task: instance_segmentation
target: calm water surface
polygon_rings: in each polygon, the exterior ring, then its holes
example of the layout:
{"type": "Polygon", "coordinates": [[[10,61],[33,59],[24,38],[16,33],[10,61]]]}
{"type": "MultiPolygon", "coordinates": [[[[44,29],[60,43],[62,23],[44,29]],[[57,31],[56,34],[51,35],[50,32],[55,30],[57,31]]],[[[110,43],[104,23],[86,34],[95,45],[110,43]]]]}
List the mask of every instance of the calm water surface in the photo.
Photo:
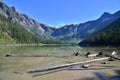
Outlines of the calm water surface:
{"type": "MultiPolygon", "coordinates": [[[[89,50],[89,52],[95,54],[93,53],[97,53],[101,51],[105,54],[110,54],[114,51],[118,52],[119,54],[120,50],[119,48],[113,48],[115,47],[110,48],[106,47],[87,47],[71,46],[10,46],[12,47],[8,46],[0,46],[0,80],[37,80],[39,79],[31,78],[31,75],[27,74],[26,72],[29,70],[36,68],[51,66],[62,64],[70,61],[75,61],[73,62],[79,61],[85,58],[74,57],[70,58],[69,56],[72,56],[74,52],[79,52],[81,54],[86,54],[89,50]],[[5,57],[6,54],[13,54],[18,56],[23,55],[21,56],[28,55],[49,55],[54,57],[5,57]],[[57,57],[55,56],[59,56],[59,58],[57,57]],[[67,57],[62,57],[65,56],[67,57]]],[[[116,78],[115,80],[117,80],[116,78]]],[[[56,77],[56,74],[55,75],[56,77]]]]}
{"type": "Polygon", "coordinates": [[[88,51],[92,53],[97,53],[101,51],[105,54],[109,53],[113,53],[111,52],[115,51],[119,52],[120,50],[119,48],[116,48],[112,47],[114,48],[100,47],[86,47],[72,46],[15,46],[17,47],[11,46],[13,47],[7,46],[8,47],[2,46],[4,47],[0,47],[0,57],[5,56],[7,54],[13,54],[28,55],[48,55],[46,54],[53,55],[71,55],[75,52],[79,52],[81,54],[86,54],[87,51],[88,53],[88,51]]]}

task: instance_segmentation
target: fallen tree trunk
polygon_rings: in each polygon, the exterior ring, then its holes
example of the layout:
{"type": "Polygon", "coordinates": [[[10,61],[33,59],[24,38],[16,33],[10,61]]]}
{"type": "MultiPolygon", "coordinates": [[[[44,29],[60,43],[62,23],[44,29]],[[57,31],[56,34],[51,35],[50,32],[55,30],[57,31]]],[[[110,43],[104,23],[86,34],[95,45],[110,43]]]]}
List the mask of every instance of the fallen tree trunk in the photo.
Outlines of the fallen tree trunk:
{"type": "Polygon", "coordinates": [[[110,57],[117,60],[120,60],[120,58],[113,56],[110,57]]]}
{"type": "Polygon", "coordinates": [[[57,66],[52,67],[45,69],[35,70],[27,72],[30,73],[40,72],[49,71],[61,68],[63,68],[76,65],[88,63],[99,61],[106,60],[107,60],[111,57],[104,57],[106,58],[102,58],[90,60],[86,61],[78,62],[67,64],[65,64],[57,66]]]}

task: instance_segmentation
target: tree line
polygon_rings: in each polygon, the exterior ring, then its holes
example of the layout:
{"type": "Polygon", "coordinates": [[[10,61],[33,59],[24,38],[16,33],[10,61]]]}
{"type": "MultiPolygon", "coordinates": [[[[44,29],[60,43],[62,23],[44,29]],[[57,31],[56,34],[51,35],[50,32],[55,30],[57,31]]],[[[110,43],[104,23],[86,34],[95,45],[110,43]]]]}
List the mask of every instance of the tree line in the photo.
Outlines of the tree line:
{"type": "Polygon", "coordinates": [[[120,19],[119,19],[115,21],[109,25],[104,29],[100,30],[100,31],[95,33],[88,38],[79,43],[79,45],[90,45],[88,46],[92,45],[91,46],[103,45],[107,45],[120,46],[120,19]]]}
{"type": "Polygon", "coordinates": [[[37,36],[30,32],[22,26],[20,25],[18,24],[20,23],[14,23],[10,20],[1,15],[0,16],[0,42],[4,41],[3,42],[19,43],[31,44],[32,43],[37,43],[52,44],[61,44],[63,43],[59,41],[55,41],[51,39],[52,40],[49,40],[41,39],[40,36],[37,36]]]}

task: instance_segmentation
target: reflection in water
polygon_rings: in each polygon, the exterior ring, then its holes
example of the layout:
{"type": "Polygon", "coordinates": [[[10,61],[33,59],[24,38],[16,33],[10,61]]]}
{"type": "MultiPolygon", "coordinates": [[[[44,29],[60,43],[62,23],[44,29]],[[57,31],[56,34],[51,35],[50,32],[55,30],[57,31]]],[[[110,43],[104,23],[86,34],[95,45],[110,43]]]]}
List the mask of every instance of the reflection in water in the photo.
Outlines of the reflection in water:
{"type": "Polygon", "coordinates": [[[30,55],[32,54],[37,55],[42,55],[40,54],[44,55],[42,54],[47,55],[49,54],[50,55],[71,55],[75,52],[79,52],[81,54],[86,54],[88,51],[92,53],[97,53],[101,51],[105,54],[112,53],[112,51],[117,51],[118,53],[119,50],[115,48],[109,48],[111,49],[104,47],[82,47],[82,48],[78,46],[51,46],[45,45],[47,46],[18,46],[14,47],[16,46],[8,47],[9,46],[5,47],[0,47],[0,56],[2,56],[6,54],[16,54],[27,55],[25,54],[30,55]]]}
{"type": "Polygon", "coordinates": [[[62,56],[63,54],[67,55],[71,54],[75,51],[81,51],[81,49],[83,49],[78,46],[17,46],[15,47],[1,47],[0,50],[0,55],[1,55],[5,54],[3,55],[8,54],[18,54],[27,55],[25,54],[30,55],[32,54],[37,55],[42,55],[40,54],[44,55],[42,54],[46,55],[47,54],[56,55],[54,54],[59,55],[61,54],[62,56]]]}

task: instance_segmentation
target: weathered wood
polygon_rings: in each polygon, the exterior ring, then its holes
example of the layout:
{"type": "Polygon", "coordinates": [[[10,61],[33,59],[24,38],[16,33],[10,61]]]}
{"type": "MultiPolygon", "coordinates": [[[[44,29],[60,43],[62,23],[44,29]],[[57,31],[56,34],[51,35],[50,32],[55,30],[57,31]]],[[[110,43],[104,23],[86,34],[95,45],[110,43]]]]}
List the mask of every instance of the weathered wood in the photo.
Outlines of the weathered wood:
{"type": "Polygon", "coordinates": [[[14,57],[14,54],[6,54],[5,57],[14,57]]]}
{"type": "Polygon", "coordinates": [[[110,57],[117,60],[120,60],[120,58],[114,56],[110,57]]]}
{"type": "Polygon", "coordinates": [[[91,54],[89,55],[87,56],[89,57],[95,57],[99,54],[91,54]]]}
{"type": "Polygon", "coordinates": [[[86,61],[78,62],[67,64],[65,64],[57,66],[52,67],[45,69],[35,70],[27,72],[30,73],[41,72],[53,70],[61,68],[63,68],[76,65],[88,63],[99,61],[106,60],[107,60],[111,57],[104,57],[106,58],[102,58],[90,60],[86,61]]]}

